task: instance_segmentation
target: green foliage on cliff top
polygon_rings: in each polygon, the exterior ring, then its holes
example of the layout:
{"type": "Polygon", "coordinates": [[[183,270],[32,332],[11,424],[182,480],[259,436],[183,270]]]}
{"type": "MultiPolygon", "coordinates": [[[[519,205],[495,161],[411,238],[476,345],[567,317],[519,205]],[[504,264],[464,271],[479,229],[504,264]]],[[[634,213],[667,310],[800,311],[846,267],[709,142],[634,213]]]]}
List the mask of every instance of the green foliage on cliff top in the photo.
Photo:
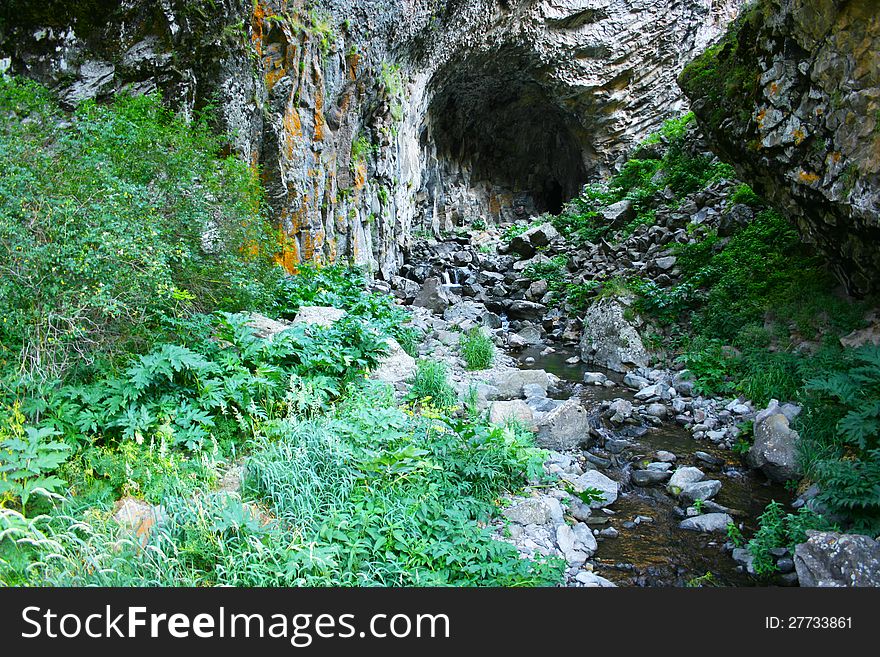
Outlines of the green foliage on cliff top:
{"type": "Polygon", "coordinates": [[[720,42],[705,51],[686,66],[679,77],[678,84],[698,109],[699,116],[717,133],[724,118],[733,116],[740,125],[745,126],[750,120],[758,96],[759,72],[755,48],[757,31],[763,16],[762,8],[757,4],[744,10],[729,28],[720,42]]]}

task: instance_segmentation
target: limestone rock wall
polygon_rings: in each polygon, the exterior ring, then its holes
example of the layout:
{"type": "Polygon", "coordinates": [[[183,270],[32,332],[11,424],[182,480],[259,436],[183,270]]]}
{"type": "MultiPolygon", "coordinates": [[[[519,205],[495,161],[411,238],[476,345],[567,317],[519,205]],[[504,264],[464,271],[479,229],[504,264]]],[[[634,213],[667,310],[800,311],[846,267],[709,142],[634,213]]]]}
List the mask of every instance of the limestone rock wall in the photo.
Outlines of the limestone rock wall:
{"type": "Polygon", "coordinates": [[[387,279],[400,268],[414,231],[442,232],[458,224],[495,221],[559,208],[591,175],[609,170],[629,146],[685,107],[674,81],[684,63],[721,33],[743,0],[467,0],[82,0],[35,3],[6,0],[18,10],[0,18],[0,69],[33,77],[53,87],[70,108],[92,97],[100,102],[123,90],[139,93],[160,89],[168,102],[190,114],[208,104],[216,106],[220,127],[232,133],[234,149],[260,171],[278,231],[278,259],[290,270],[303,260],[351,260],[387,279]]]}
{"type": "Polygon", "coordinates": [[[733,163],[742,179],[789,213],[807,238],[819,245],[834,260],[841,278],[853,293],[876,291],[880,270],[880,146],[880,13],[875,0],[762,0],[737,22],[723,41],[687,67],[679,81],[692,103],[701,127],[722,157],[733,163]]]}

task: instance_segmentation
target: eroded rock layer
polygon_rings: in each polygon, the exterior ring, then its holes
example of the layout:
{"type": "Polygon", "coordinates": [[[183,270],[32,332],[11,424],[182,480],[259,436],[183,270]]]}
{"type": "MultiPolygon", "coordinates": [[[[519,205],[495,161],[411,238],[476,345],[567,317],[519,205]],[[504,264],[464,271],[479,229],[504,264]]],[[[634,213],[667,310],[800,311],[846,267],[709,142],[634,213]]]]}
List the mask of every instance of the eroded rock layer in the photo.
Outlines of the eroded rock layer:
{"type": "Polygon", "coordinates": [[[875,247],[880,236],[880,15],[874,0],[762,0],[738,20],[724,40],[687,67],[679,81],[693,105],[701,126],[720,154],[735,166],[740,176],[796,220],[803,234],[822,247],[837,264],[839,274],[852,292],[865,293],[876,289],[880,267],[880,251],[875,247]]]}
{"type": "Polygon", "coordinates": [[[606,171],[630,145],[684,106],[674,81],[683,63],[717,37],[742,4],[741,0],[677,0],[669,4],[637,0],[324,0],[318,4],[297,0],[84,0],[73,2],[50,1],[42,3],[5,2],[16,7],[0,20],[0,69],[33,77],[57,90],[69,108],[90,99],[105,100],[125,89],[137,94],[160,89],[168,101],[189,114],[212,104],[220,127],[232,133],[234,149],[261,174],[278,231],[278,259],[290,270],[303,260],[351,260],[387,279],[398,270],[414,231],[440,232],[458,224],[511,218],[561,207],[593,173],[606,171]]]}

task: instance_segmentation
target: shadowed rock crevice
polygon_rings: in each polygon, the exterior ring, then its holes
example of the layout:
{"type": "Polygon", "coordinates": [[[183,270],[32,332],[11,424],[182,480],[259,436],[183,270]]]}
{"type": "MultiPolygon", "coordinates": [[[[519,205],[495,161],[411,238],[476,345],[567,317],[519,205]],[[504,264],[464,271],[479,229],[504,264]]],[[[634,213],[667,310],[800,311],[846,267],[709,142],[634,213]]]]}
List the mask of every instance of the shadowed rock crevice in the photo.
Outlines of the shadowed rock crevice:
{"type": "MultiPolygon", "coordinates": [[[[511,192],[528,211],[559,213],[563,203],[578,193],[587,176],[585,161],[592,150],[578,125],[578,121],[541,81],[539,70],[523,56],[512,53],[501,53],[493,56],[454,61],[434,77],[435,90],[428,112],[428,120],[440,167],[447,172],[462,171],[470,184],[486,184],[497,193],[511,192]]],[[[492,209],[487,207],[486,214],[493,214],[492,209]]]]}
{"type": "Polygon", "coordinates": [[[435,153],[438,183],[446,198],[464,194],[473,197],[472,217],[460,217],[466,222],[479,216],[498,220],[505,211],[516,213],[559,212],[564,202],[577,195],[587,178],[587,163],[592,151],[577,117],[542,79],[537,63],[521,53],[506,52],[455,59],[438,72],[432,81],[433,93],[426,119],[425,145],[435,153]]]}

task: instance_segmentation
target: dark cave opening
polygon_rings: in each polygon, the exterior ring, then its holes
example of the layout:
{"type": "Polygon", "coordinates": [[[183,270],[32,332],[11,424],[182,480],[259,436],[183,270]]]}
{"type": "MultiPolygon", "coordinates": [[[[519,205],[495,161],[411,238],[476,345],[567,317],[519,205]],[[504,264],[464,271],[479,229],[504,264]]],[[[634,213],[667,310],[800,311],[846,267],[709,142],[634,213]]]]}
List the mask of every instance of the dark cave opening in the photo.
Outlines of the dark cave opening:
{"type": "Polygon", "coordinates": [[[440,161],[455,162],[470,169],[470,183],[481,182],[508,189],[517,197],[530,199],[530,212],[559,214],[566,202],[578,194],[587,178],[583,132],[579,122],[554,95],[551,86],[541,82],[540,73],[531,62],[516,54],[495,52],[452,62],[439,72],[433,80],[434,92],[428,111],[431,133],[440,161]]]}

